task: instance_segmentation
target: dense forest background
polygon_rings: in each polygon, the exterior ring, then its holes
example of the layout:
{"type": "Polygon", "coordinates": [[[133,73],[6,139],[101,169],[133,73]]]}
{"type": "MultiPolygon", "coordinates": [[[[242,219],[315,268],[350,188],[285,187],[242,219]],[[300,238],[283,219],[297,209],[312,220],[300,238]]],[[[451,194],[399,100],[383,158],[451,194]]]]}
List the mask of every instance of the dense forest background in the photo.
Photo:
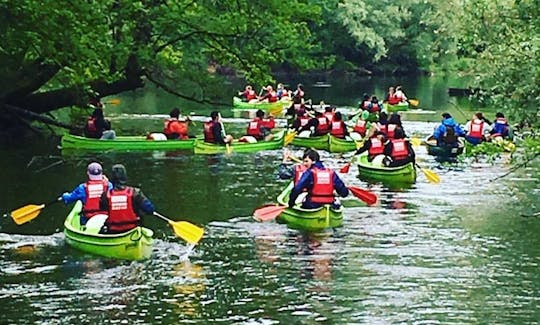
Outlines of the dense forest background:
{"type": "Polygon", "coordinates": [[[256,1],[234,0],[168,1],[162,0],[124,1],[115,0],[31,1],[0,0],[0,27],[3,36],[0,45],[0,66],[2,77],[0,91],[0,124],[4,130],[28,126],[35,120],[67,127],[47,113],[63,107],[84,106],[93,95],[107,96],[142,87],[150,82],[180,97],[200,103],[222,104],[222,98],[230,98],[230,94],[222,94],[223,79],[231,75],[242,76],[249,82],[258,85],[273,81],[273,72],[305,73],[311,71],[324,71],[328,73],[377,74],[451,73],[471,79],[470,87],[479,88],[478,99],[487,105],[499,107],[515,120],[527,120],[537,125],[539,119],[540,39],[539,1],[479,0],[408,0],[396,1],[374,0],[312,0],[294,1],[262,0],[256,1]]]}

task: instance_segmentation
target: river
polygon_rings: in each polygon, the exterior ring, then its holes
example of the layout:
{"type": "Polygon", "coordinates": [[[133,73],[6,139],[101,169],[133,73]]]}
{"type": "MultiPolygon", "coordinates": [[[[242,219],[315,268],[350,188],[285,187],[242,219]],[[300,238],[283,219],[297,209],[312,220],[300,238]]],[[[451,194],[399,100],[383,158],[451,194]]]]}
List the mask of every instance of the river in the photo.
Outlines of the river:
{"type": "MultiPolygon", "coordinates": [[[[345,199],[344,226],[318,234],[302,233],[273,222],[261,223],[252,220],[254,208],[273,202],[287,182],[276,178],[276,170],[282,156],[282,150],[242,154],[203,156],[182,152],[117,153],[113,152],[68,154],[58,149],[59,139],[53,137],[2,149],[0,203],[3,213],[25,205],[47,202],[84,180],[87,162],[101,160],[107,172],[114,163],[126,164],[130,184],[140,186],[161,213],[175,220],[187,220],[205,227],[205,237],[188,256],[186,244],[175,236],[166,223],[153,217],[146,217],[145,225],[154,230],[156,241],[152,258],[141,263],[104,259],[79,252],[65,245],[62,225],[69,208],[62,204],[50,205],[31,223],[17,227],[6,215],[0,221],[0,324],[32,323],[36,324],[111,323],[145,324],[208,323],[276,324],[281,323],[315,324],[466,323],[536,323],[539,318],[540,273],[538,269],[540,254],[540,219],[528,216],[539,210],[538,163],[533,163],[497,181],[488,181],[507,172],[510,166],[505,159],[488,162],[442,166],[427,155],[425,147],[417,148],[418,164],[441,175],[441,184],[431,184],[420,171],[415,184],[408,188],[389,188],[382,184],[361,182],[355,166],[341,176],[347,184],[366,188],[378,195],[381,203],[374,207],[366,207],[353,196],[345,199]]],[[[405,129],[415,136],[424,137],[431,133],[443,111],[449,111],[462,123],[473,109],[463,99],[449,98],[445,88],[463,86],[457,81],[440,78],[421,78],[394,80],[377,78],[325,80],[331,87],[314,87],[317,80],[290,80],[291,86],[301,81],[306,84],[308,97],[336,104],[340,109],[355,105],[365,91],[382,97],[389,84],[402,84],[407,94],[420,100],[420,111],[403,114],[405,129]]],[[[178,101],[164,94],[147,90],[121,95],[122,104],[105,110],[120,133],[125,132],[121,126],[144,133],[152,128],[160,129],[162,118],[178,101]]],[[[337,170],[348,162],[344,155],[322,153],[324,162],[337,170]]],[[[245,126],[246,120],[227,118],[226,128],[239,133],[245,126]]],[[[199,126],[203,117],[194,116],[199,126]]],[[[230,84],[231,91],[241,84],[230,84]]],[[[298,156],[302,149],[292,148],[298,156]]]]}

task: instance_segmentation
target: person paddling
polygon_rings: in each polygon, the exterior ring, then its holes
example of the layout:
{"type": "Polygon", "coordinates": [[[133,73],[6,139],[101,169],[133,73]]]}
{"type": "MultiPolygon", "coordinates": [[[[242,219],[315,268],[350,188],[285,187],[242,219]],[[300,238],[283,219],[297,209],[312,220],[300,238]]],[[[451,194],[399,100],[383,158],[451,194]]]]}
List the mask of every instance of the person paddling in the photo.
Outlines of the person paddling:
{"type": "Polygon", "coordinates": [[[325,204],[331,204],[333,208],[339,208],[340,204],[334,195],[334,190],[342,197],[346,197],[350,192],[338,175],[332,169],[326,168],[320,160],[319,152],[311,150],[304,153],[303,158],[303,164],[307,170],[302,174],[297,183],[292,190],[289,197],[289,207],[294,207],[296,199],[305,189],[308,193],[306,198],[302,204],[302,208],[311,209],[318,208],[325,204]]]}
{"type": "Polygon", "coordinates": [[[142,214],[153,214],[155,210],[153,204],[142,192],[139,188],[133,187],[127,185],[127,172],[125,167],[121,164],[116,164],[112,166],[111,179],[113,188],[103,193],[100,200],[100,208],[108,212],[108,217],[103,228],[101,229],[100,233],[122,233],[130,230],[142,224],[142,214]]]}
{"type": "Polygon", "coordinates": [[[62,194],[62,199],[65,204],[69,204],[79,200],[84,204],[80,216],[80,224],[85,225],[90,218],[99,214],[107,214],[107,210],[100,209],[100,199],[103,193],[114,188],[103,173],[102,166],[96,162],[92,162],[87,167],[87,171],[88,181],[79,185],[70,193],[66,192],[62,194]]]}
{"type": "Polygon", "coordinates": [[[205,123],[203,131],[204,133],[204,141],[209,143],[213,143],[223,145],[230,144],[233,140],[233,136],[225,134],[225,132],[222,125],[220,112],[216,111],[212,111],[210,115],[211,120],[205,123]]]}

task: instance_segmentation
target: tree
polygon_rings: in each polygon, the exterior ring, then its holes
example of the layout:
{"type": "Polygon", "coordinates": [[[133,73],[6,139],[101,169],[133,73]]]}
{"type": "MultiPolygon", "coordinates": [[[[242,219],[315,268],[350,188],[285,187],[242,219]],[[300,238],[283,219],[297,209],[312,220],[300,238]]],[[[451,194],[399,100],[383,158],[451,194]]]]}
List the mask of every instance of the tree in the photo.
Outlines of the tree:
{"type": "Polygon", "coordinates": [[[313,67],[318,63],[303,54],[313,46],[307,24],[321,13],[318,7],[295,1],[288,2],[284,11],[282,2],[271,0],[258,1],[255,6],[251,1],[239,0],[170,1],[162,0],[125,1],[113,0],[74,0],[67,3],[50,0],[38,1],[0,0],[0,30],[3,36],[0,52],[1,71],[3,78],[0,93],[3,124],[11,124],[22,116],[24,120],[38,118],[39,114],[74,105],[86,105],[89,96],[97,92],[101,97],[139,88],[151,81],[184,97],[200,102],[213,102],[213,91],[221,82],[216,75],[208,71],[208,65],[215,64],[246,72],[247,80],[261,82],[271,81],[270,66],[287,60],[300,68],[313,67]],[[22,109],[30,114],[21,115],[22,109]]]}

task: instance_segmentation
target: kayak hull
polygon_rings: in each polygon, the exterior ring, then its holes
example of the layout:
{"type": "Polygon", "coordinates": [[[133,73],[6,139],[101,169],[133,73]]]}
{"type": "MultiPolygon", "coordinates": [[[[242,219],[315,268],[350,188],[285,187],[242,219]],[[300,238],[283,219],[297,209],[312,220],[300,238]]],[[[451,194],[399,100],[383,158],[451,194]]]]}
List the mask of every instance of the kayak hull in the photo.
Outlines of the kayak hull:
{"type": "Polygon", "coordinates": [[[82,203],[78,200],[75,205],[67,217],[64,224],[64,231],[66,243],[72,247],[81,251],[92,254],[110,258],[126,260],[142,260],[151,257],[153,246],[153,231],[143,227],[137,227],[127,232],[119,234],[91,234],[86,232],[84,226],[80,226],[79,214],[82,209],[82,203]]]}
{"type": "Polygon", "coordinates": [[[388,112],[407,111],[409,108],[409,103],[405,102],[404,103],[400,103],[395,105],[393,105],[386,103],[384,105],[386,109],[388,112]]]}
{"type": "Polygon", "coordinates": [[[68,134],[62,135],[61,144],[62,149],[102,150],[185,150],[193,150],[195,139],[158,141],[147,140],[145,136],[118,136],[114,139],[101,140],[93,138],[89,138],[68,134]]]}
{"type": "Polygon", "coordinates": [[[349,138],[350,139],[343,139],[332,136],[329,136],[329,149],[328,151],[332,153],[338,153],[347,152],[355,150],[363,145],[363,141],[356,141],[349,138]]]}
{"type": "Polygon", "coordinates": [[[368,161],[368,154],[362,154],[357,157],[356,162],[360,178],[365,179],[379,181],[391,184],[396,183],[402,184],[409,183],[414,183],[416,180],[416,170],[413,163],[409,163],[405,165],[397,167],[387,167],[374,165],[368,161]]]}
{"type": "Polygon", "coordinates": [[[292,145],[301,147],[312,148],[318,150],[324,150],[329,151],[329,135],[322,135],[324,136],[305,137],[301,137],[295,136],[291,143],[292,145]]]}
{"type": "Polygon", "coordinates": [[[465,145],[461,137],[458,142],[458,147],[453,148],[437,146],[437,141],[431,136],[430,136],[424,140],[424,144],[426,145],[428,154],[434,156],[447,158],[451,158],[456,157],[463,153],[465,145]]]}
{"type": "MultiPolygon", "coordinates": [[[[293,208],[286,208],[277,218],[278,222],[287,224],[287,226],[291,228],[313,232],[318,232],[330,228],[334,228],[342,226],[343,220],[343,208],[333,209],[328,204],[316,209],[303,209],[298,205],[293,208]]],[[[282,205],[288,205],[289,194],[293,187],[292,181],[277,198],[278,203],[282,205]]]]}
{"type": "MultiPolygon", "coordinates": [[[[230,146],[230,152],[255,152],[265,150],[272,150],[282,148],[284,144],[284,135],[285,131],[281,131],[273,135],[275,137],[269,141],[260,141],[253,143],[244,142],[240,142],[234,141],[230,146]]],[[[202,139],[198,139],[195,141],[194,150],[195,154],[213,154],[226,153],[228,148],[224,145],[215,144],[206,142],[202,139]]]]}

